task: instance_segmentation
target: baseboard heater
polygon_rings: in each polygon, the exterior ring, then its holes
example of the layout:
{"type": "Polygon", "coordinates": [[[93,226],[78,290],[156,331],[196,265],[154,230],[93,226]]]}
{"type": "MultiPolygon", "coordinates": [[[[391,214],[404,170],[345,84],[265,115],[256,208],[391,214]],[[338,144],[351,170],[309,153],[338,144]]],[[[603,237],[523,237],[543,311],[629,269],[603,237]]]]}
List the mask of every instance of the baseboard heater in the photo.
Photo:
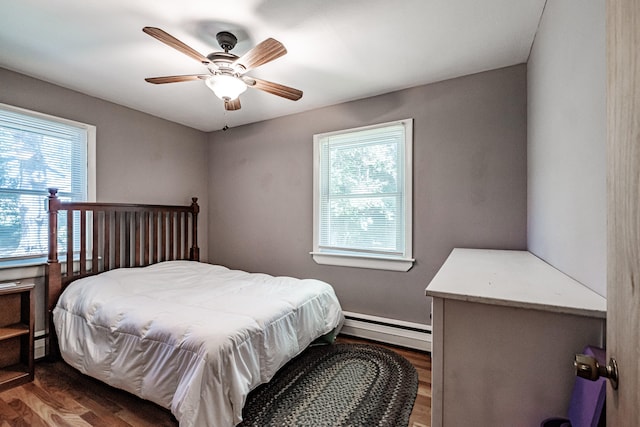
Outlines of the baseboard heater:
{"type": "Polygon", "coordinates": [[[344,311],[345,321],[342,329],[340,333],[346,335],[419,350],[431,352],[431,326],[417,323],[403,321],[364,314],[344,311]]]}

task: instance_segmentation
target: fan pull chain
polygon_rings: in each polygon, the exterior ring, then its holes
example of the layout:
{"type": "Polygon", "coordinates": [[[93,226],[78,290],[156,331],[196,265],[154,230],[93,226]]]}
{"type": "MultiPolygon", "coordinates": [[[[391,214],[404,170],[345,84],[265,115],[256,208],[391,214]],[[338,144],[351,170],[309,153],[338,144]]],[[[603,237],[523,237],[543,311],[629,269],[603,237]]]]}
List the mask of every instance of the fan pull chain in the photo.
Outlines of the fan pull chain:
{"type": "Polygon", "coordinates": [[[223,114],[224,114],[224,125],[222,129],[223,131],[227,131],[229,128],[227,121],[227,113],[226,108],[223,114]]]}

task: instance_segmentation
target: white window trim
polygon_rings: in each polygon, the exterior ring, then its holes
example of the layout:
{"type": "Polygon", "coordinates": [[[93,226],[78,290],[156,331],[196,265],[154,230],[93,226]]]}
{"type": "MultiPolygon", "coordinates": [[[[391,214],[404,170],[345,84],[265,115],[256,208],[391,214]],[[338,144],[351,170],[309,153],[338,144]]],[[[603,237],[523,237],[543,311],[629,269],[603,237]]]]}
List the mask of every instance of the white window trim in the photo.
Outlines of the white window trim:
{"type": "Polygon", "coordinates": [[[413,118],[402,120],[319,134],[313,135],[313,249],[310,253],[316,263],[323,265],[331,265],[405,272],[411,269],[415,261],[412,257],[412,206],[413,158],[412,154],[413,140],[413,118]],[[319,248],[320,190],[320,139],[324,137],[347,132],[354,132],[388,126],[399,123],[405,125],[405,145],[404,190],[405,234],[404,238],[405,244],[405,254],[401,257],[379,256],[381,255],[349,254],[322,251],[319,248]]]}
{"type": "MultiPolygon", "coordinates": [[[[0,103],[1,108],[18,113],[61,123],[85,129],[87,133],[87,202],[96,202],[96,126],[34,111],[2,103],[0,103]]],[[[46,263],[46,255],[42,258],[34,258],[30,260],[0,260],[0,282],[7,280],[13,280],[22,278],[37,277],[42,275],[42,265],[46,263]]],[[[43,201],[46,196],[46,189],[43,189],[43,201]]]]}

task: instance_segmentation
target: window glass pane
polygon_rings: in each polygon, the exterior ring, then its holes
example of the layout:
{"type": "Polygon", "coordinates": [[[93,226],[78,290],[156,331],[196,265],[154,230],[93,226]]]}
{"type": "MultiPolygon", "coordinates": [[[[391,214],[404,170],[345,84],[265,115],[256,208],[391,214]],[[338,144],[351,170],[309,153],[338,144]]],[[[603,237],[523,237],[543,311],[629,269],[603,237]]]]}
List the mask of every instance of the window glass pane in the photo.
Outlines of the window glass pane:
{"type": "Polygon", "coordinates": [[[343,145],[333,146],[329,144],[329,168],[331,172],[328,177],[329,181],[329,190],[331,194],[378,194],[398,191],[397,175],[398,171],[398,141],[371,145],[343,145]]]}
{"type": "Polygon", "coordinates": [[[46,254],[47,248],[47,225],[48,217],[44,207],[48,187],[59,188],[59,195],[62,200],[87,200],[87,129],[81,126],[74,126],[62,120],[48,119],[35,114],[23,113],[0,107],[0,258],[39,256],[46,254]]]}
{"type": "Polygon", "coordinates": [[[356,249],[377,252],[389,252],[402,253],[401,241],[398,237],[398,201],[396,197],[377,197],[373,198],[336,198],[331,200],[328,207],[328,216],[326,220],[325,234],[323,238],[324,246],[345,250],[356,249]]]}

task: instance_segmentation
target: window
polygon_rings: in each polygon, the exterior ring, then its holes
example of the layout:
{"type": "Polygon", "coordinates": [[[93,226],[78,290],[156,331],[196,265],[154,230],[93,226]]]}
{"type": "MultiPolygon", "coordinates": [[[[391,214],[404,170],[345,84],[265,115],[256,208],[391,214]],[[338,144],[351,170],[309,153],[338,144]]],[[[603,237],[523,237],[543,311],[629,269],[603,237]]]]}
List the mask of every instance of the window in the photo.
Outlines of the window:
{"type": "Polygon", "coordinates": [[[412,118],[400,121],[335,132],[314,135],[314,246],[312,256],[317,263],[324,264],[402,271],[408,271],[413,264],[412,253],[412,118]]]}
{"type": "Polygon", "coordinates": [[[44,207],[48,187],[59,188],[58,196],[63,200],[95,200],[95,127],[26,110],[0,104],[0,259],[5,261],[46,256],[48,237],[48,217],[44,207]]]}

